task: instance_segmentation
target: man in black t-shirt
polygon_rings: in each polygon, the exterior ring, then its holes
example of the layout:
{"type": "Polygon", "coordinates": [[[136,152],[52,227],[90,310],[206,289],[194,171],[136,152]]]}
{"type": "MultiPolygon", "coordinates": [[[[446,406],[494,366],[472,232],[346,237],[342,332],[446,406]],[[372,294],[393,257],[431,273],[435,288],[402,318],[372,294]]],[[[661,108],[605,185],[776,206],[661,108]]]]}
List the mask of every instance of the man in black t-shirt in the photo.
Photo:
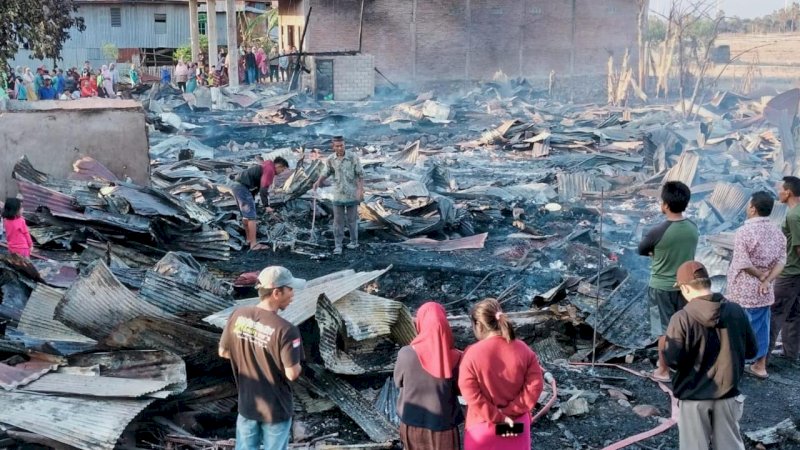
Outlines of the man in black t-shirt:
{"type": "Polygon", "coordinates": [[[238,413],[236,432],[236,450],[258,450],[262,444],[265,450],[283,450],[288,448],[292,421],[293,405],[291,382],[297,379],[301,372],[301,362],[304,358],[300,332],[296,326],[279,316],[278,312],[286,308],[292,301],[295,289],[302,289],[305,285],[305,280],[294,278],[288,269],[278,266],[264,268],[258,278],[259,305],[237,308],[228,320],[219,345],[219,356],[230,359],[238,390],[238,413]]]}

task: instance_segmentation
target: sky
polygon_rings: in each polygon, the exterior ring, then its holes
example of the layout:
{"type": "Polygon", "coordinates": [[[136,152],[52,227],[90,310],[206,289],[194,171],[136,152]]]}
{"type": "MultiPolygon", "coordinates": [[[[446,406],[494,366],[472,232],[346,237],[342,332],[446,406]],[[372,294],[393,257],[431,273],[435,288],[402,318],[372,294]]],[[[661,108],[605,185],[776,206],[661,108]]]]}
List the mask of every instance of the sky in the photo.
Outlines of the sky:
{"type": "MultiPolygon", "coordinates": [[[[777,9],[784,7],[784,3],[791,4],[793,0],[718,0],[721,9],[725,12],[727,16],[738,16],[742,18],[750,18],[759,17],[772,12],[777,9]]],[[[662,13],[666,11],[672,0],[651,0],[651,9],[662,13]]]]}

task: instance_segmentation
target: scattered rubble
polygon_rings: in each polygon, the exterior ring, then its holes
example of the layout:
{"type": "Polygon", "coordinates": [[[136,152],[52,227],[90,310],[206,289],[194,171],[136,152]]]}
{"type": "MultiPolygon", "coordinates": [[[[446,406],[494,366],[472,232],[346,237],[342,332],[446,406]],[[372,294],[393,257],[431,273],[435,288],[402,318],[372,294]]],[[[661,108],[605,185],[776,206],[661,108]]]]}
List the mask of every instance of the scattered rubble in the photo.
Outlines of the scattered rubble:
{"type": "MultiPolygon", "coordinates": [[[[25,442],[54,442],[87,449],[114,448],[119,439],[132,447],[231,448],[237,395],[226,363],[215,356],[219,334],[234,307],[253,303],[254,271],[273,263],[314,270],[316,276],[281,315],[301,327],[310,363],[296,390],[304,446],[319,448],[389,448],[397,437],[396,390],[388,378],[398,348],[414,339],[413,310],[430,297],[446,305],[458,347],[474,340],[466,312],[475,300],[488,296],[499,298],[521,337],[531,344],[562,387],[557,396],[546,389],[540,405],[555,397],[555,407],[537,423],[533,439],[556,448],[602,447],[635,433],[660,433],[674,424],[670,400],[650,381],[601,367],[591,372],[570,362],[620,360],[647,369],[651,358],[646,301],[647,262],[634,249],[647,225],[658,219],[657,195],[663,180],[682,180],[693,189],[689,214],[702,230],[698,258],[710,269],[716,289],[723,288],[734,230],[741,223],[748,195],[798,167],[787,141],[795,126],[794,91],[764,101],[723,92],[697,110],[698,121],[684,121],[673,105],[627,107],[563,104],[546,98],[523,80],[487,83],[459,91],[413,95],[393,90],[378,99],[355,103],[320,102],[276,88],[219,93],[218,108],[208,110],[213,93],[200,92],[189,98],[164,87],[142,91],[151,136],[152,186],[146,187],[122,180],[93,160],[80,157],[69,179],[55,179],[22,159],[13,170],[38,253],[32,262],[0,255],[2,338],[0,342],[0,384],[8,392],[0,400],[0,422],[12,427],[6,435],[25,442]],[[355,254],[331,255],[331,190],[309,191],[321,172],[329,137],[342,133],[365,167],[367,196],[359,208],[363,248],[355,254]],[[271,251],[243,253],[244,239],[236,204],[226,187],[235,173],[258,161],[281,156],[289,160],[293,170],[274,184],[269,197],[276,213],[264,215],[259,232],[271,251]],[[599,432],[590,428],[617,421],[626,427],[599,432]]],[[[674,429],[650,439],[664,448],[675,447],[674,429]]],[[[764,445],[777,430],[747,436],[764,445]]],[[[764,425],[771,415],[742,426],[745,430],[764,425]]],[[[786,210],[778,205],[771,218],[781,222],[786,210]]],[[[787,368],[784,386],[800,383],[787,368]]]]}

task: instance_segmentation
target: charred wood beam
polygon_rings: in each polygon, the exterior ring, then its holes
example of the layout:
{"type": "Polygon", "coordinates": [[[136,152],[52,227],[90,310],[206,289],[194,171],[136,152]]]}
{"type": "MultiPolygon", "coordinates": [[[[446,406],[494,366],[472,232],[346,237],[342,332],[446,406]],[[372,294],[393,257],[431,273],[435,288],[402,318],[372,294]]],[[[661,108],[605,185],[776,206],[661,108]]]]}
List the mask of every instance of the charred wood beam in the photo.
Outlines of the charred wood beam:
{"type": "Polygon", "coordinates": [[[302,63],[303,51],[303,46],[311,14],[313,8],[314,7],[310,6],[305,18],[305,22],[303,22],[307,25],[303,28],[303,32],[300,39],[298,55],[296,60],[295,67],[293,71],[292,79],[290,85],[290,91],[296,90],[298,87],[300,76],[300,71],[303,65],[302,63]]]}

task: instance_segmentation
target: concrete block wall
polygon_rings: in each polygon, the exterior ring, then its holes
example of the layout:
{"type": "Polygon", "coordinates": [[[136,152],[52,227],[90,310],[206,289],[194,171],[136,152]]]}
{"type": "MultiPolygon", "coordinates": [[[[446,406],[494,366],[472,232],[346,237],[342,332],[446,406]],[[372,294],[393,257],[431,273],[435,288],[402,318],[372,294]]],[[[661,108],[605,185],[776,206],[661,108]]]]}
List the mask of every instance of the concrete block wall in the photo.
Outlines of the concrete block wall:
{"type": "Polygon", "coordinates": [[[35,168],[57,178],[66,178],[73,170],[72,165],[80,156],[90,156],[105,166],[120,178],[131,177],[138,185],[150,185],[150,170],[149,145],[144,111],[139,101],[93,98],[70,101],[9,102],[9,111],[0,115],[0,198],[17,195],[16,181],[11,176],[14,166],[22,156],[27,156],[35,168]]]}
{"type": "Polygon", "coordinates": [[[373,55],[356,55],[352,56],[338,56],[333,58],[334,88],[334,99],[338,101],[358,101],[373,96],[375,91],[376,74],[374,70],[375,66],[375,59],[373,55]]]}

